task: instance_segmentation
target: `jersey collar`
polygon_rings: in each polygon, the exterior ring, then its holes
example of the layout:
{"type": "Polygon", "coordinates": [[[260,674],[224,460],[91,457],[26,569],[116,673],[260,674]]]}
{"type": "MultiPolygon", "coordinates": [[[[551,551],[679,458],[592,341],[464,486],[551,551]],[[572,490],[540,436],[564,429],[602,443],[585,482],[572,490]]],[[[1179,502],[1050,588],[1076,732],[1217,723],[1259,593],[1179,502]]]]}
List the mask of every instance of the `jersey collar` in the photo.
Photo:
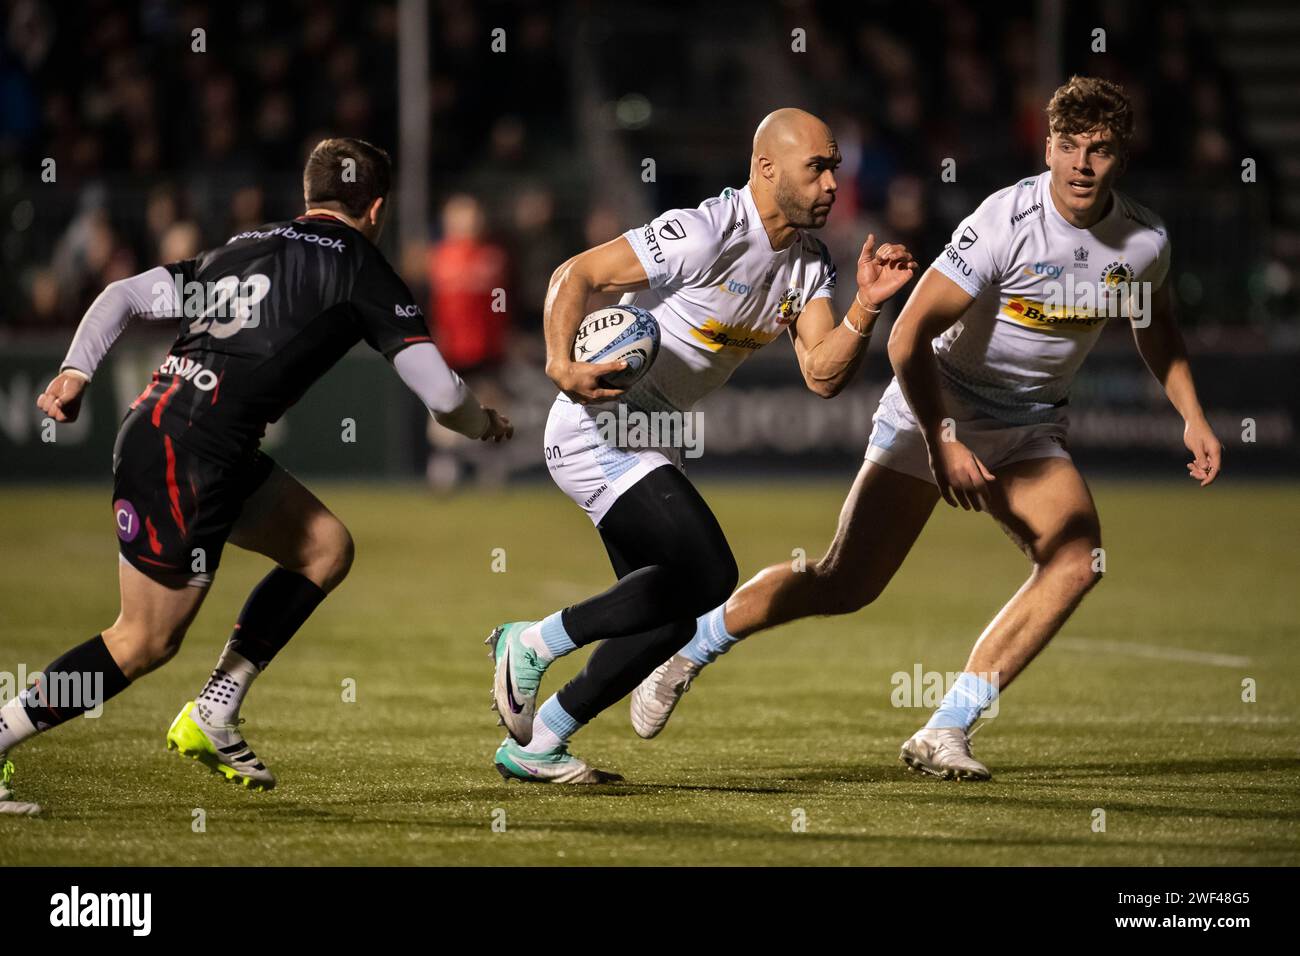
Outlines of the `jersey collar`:
{"type": "Polygon", "coordinates": [[[796,226],[794,240],[787,246],[779,250],[772,247],[770,237],[767,233],[752,193],[751,188],[748,181],[739,191],[748,216],[762,234],[763,242],[767,243],[769,255],[777,256],[788,252],[794,248],[801,245],[804,231],[796,226]]]}
{"type": "Polygon", "coordinates": [[[357,230],[348,223],[336,216],[323,213],[305,214],[295,217],[295,221],[305,221],[328,222],[357,230]]]}
{"type": "Polygon", "coordinates": [[[1102,218],[1089,227],[1085,228],[1077,227],[1064,218],[1058,209],[1051,193],[1050,171],[1042,173],[1042,196],[1041,201],[1047,208],[1049,216],[1058,224],[1074,233],[1093,233],[1112,220],[1118,212],[1120,203],[1118,194],[1113,187],[1110,192],[1110,207],[1102,218]]]}

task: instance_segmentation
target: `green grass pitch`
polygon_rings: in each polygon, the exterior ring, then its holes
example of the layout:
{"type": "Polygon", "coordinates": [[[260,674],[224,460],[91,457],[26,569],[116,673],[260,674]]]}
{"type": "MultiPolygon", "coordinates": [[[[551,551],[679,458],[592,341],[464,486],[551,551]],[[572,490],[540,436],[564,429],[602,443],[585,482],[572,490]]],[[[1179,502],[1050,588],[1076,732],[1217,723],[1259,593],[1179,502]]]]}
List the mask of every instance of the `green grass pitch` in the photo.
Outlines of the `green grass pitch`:
{"type": "MultiPolygon", "coordinates": [[[[76,721],[15,751],[21,796],[46,805],[43,819],[0,818],[0,864],[189,864],[1290,864],[1300,863],[1300,648],[1296,593],[1300,496],[1295,485],[1223,484],[1202,492],[1188,485],[1097,482],[1109,574],[1056,641],[1009,691],[974,743],[996,778],[989,784],[943,783],[906,772],[897,749],[928,712],[891,704],[895,672],[960,670],[971,642],[1026,575],[1024,560],[986,517],[941,509],[883,599],[853,616],[808,620],[757,636],[702,676],[663,735],[650,743],[634,737],[624,701],[577,736],[574,751],[629,781],[596,789],[504,785],[490,762],[502,735],[489,708],[490,664],[482,640],[496,622],[537,616],[604,588],[612,577],[597,538],[582,514],[550,485],[439,499],[416,487],[317,485],[314,490],[351,526],[359,548],[353,573],[259,681],[244,709],[249,740],[281,780],[271,794],[249,794],[164,751],[164,732],[175,713],[201,686],[265,560],[229,548],[212,593],[178,658],[110,704],[101,719],[76,721]],[[356,702],[342,700],[346,679],[355,680],[356,702]],[[1245,679],[1254,679],[1255,701],[1242,701],[1245,679]],[[205,832],[194,832],[195,809],[204,811],[205,832]],[[507,570],[492,571],[500,547],[507,570]]],[[[6,487],[0,495],[5,573],[0,576],[0,670],[33,669],[112,622],[117,609],[115,547],[107,486],[56,490],[6,487]]],[[[814,559],[829,540],[848,477],[839,483],[702,485],[731,540],[743,577],[802,548],[814,559]]],[[[582,651],[552,668],[542,690],[555,690],[587,657],[582,651]]]]}

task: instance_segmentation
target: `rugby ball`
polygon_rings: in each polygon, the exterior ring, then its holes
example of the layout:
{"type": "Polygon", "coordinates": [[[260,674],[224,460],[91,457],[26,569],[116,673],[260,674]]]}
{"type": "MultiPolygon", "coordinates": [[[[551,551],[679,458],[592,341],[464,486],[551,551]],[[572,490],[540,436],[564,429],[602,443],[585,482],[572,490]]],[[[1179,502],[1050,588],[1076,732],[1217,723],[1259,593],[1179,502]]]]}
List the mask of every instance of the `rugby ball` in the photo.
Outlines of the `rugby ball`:
{"type": "Polygon", "coordinates": [[[646,374],[656,358],[660,345],[660,331],[656,319],[647,310],[631,305],[619,305],[595,311],[584,318],[578,328],[574,342],[573,359],[580,362],[593,363],[625,361],[628,367],[622,371],[601,377],[601,384],[610,388],[625,389],[636,383],[646,374]]]}

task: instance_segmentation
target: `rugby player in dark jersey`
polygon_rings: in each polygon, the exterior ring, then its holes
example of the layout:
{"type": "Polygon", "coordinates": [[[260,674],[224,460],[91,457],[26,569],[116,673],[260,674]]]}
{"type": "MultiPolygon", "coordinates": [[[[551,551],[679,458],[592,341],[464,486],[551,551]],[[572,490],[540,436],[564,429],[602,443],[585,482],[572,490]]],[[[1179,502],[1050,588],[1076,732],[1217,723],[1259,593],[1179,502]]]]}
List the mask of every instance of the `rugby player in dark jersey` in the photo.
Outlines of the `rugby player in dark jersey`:
{"type": "Polygon", "coordinates": [[[56,422],[75,421],[85,389],[111,345],[133,318],[180,320],[177,340],[122,422],[114,451],[113,518],[119,540],[121,611],[116,623],[56,659],[17,697],[0,708],[0,812],[33,813],[40,808],[14,799],[7,750],[36,735],[97,707],[175,655],[209,588],[226,542],[268,556],[277,566],[254,588],[208,682],[171,724],[166,745],[251,789],[270,789],[276,780],[243,739],[238,711],[251,683],[350,569],[354,547],[347,529],[315,496],[258,449],[264,430],[359,341],[382,353],[440,423],[469,437],[500,442],[514,432],[507,419],[481,405],[432,345],[419,305],[375,245],[384,222],[392,169],[386,152],[356,139],[327,139],[314,148],[304,171],[305,215],[234,236],[223,247],[111,284],[87,310],[59,373],[38,399],[37,405],[56,422]]]}

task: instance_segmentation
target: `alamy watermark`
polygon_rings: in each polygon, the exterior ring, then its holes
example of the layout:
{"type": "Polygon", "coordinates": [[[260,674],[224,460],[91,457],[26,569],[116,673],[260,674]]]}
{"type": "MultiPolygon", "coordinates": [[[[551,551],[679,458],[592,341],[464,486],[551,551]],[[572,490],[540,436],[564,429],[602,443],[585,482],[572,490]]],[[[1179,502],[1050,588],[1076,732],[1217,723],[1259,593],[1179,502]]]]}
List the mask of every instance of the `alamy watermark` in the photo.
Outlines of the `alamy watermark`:
{"type": "Polygon", "coordinates": [[[1052,279],[1043,286],[1045,298],[1042,316],[1033,316],[1042,323],[1056,325],[1074,324],[1090,326],[1101,320],[1121,317],[1130,319],[1135,328],[1145,328],[1151,323],[1153,290],[1151,282],[1134,280],[1126,276],[1127,266],[1121,262],[1108,267],[1107,278],[1102,281],[1076,281],[1072,273],[1066,273],[1063,280],[1052,279]]]}
{"type": "Polygon", "coordinates": [[[25,665],[21,663],[17,672],[0,671],[0,705],[20,696],[38,706],[57,710],[70,709],[83,712],[85,718],[96,718],[102,715],[104,699],[102,672],[57,672],[51,675],[41,672],[30,674],[25,665]]]}
{"type": "Polygon", "coordinates": [[[697,459],[703,454],[703,421],[701,412],[672,410],[648,412],[619,403],[616,410],[603,410],[592,416],[602,445],[625,449],[668,449],[681,450],[684,458],[697,459]]]}
{"type": "MultiPolygon", "coordinates": [[[[891,705],[897,708],[913,708],[933,710],[939,707],[945,697],[952,689],[963,672],[949,672],[925,671],[918,661],[911,672],[898,671],[891,675],[890,682],[893,689],[890,695],[891,705]]],[[[995,691],[1000,687],[1000,675],[996,672],[975,672],[974,676],[992,686],[995,691]]],[[[999,698],[995,695],[989,705],[981,713],[982,718],[993,718],[999,714],[999,698]]]]}

